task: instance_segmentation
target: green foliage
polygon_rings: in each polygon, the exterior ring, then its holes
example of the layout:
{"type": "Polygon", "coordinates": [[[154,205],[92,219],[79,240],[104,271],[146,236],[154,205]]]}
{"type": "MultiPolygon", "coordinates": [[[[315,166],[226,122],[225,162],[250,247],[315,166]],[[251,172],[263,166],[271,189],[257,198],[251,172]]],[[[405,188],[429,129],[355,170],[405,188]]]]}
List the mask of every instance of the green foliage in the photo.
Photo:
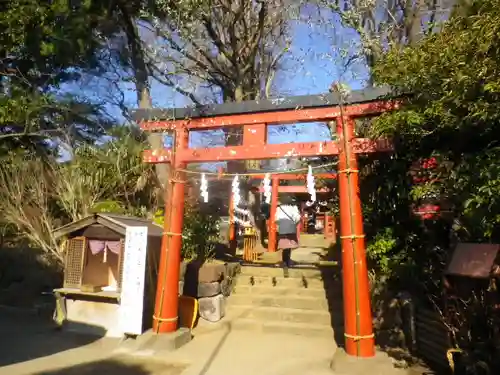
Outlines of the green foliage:
{"type": "Polygon", "coordinates": [[[396,248],[397,242],[394,236],[391,228],[387,228],[383,231],[376,234],[367,247],[367,255],[370,260],[373,261],[384,275],[390,275],[392,270],[394,269],[394,265],[398,265],[399,261],[397,254],[393,254],[396,248]]]}
{"type": "Polygon", "coordinates": [[[412,188],[410,197],[415,200],[428,193],[447,197],[451,202],[451,208],[458,223],[460,238],[464,240],[483,241],[500,240],[497,235],[498,221],[498,173],[500,138],[500,112],[497,104],[500,98],[500,2],[496,0],[474,1],[471,6],[456,14],[443,28],[441,32],[429,37],[414,47],[392,49],[375,69],[375,77],[379,82],[391,85],[398,94],[408,93],[405,104],[400,111],[384,115],[375,123],[374,135],[386,134],[396,136],[401,150],[408,160],[438,154],[441,162],[450,166],[441,173],[437,182],[412,188]]]}
{"type": "Polygon", "coordinates": [[[436,33],[411,46],[392,46],[374,68],[374,78],[377,83],[390,85],[403,102],[400,110],[384,114],[375,121],[371,130],[374,137],[392,136],[396,152],[390,157],[366,157],[363,161],[363,177],[361,189],[364,205],[369,256],[381,272],[391,274],[395,277],[412,277],[412,283],[405,283],[406,287],[419,288],[427,294],[436,292],[452,245],[455,241],[486,242],[500,242],[500,182],[499,178],[500,152],[500,113],[498,106],[500,95],[500,0],[482,0],[462,8],[436,33]],[[429,181],[417,184],[411,179],[412,162],[434,156],[438,160],[439,168],[431,173],[429,181]],[[437,203],[446,211],[440,219],[420,221],[412,213],[412,209],[424,202],[437,203]],[[397,276],[391,268],[398,264],[405,270],[397,276]]]}
{"type": "Polygon", "coordinates": [[[397,154],[392,156],[386,155],[369,156],[361,160],[362,177],[360,191],[363,204],[363,210],[365,221],[365,230],[367,238],[367,255],[372,267],[376,270],[377,275],[385,280],[409,273],[413,265],[413,258],[415,254],[419,254],[423,244],[421,240],[421,224],[411,213],[412,200],[411,195],[412,191],[410,179],[408,173],[408,162],[397,154]]]}
{"type": "Polygon", "coordinates": [[[217,219],[213,216],[201,213],[197,207],[188,206],[185,211],[183,233],[183,245],[182,249],[184,258],[192,259],[196,258],[207,259],[213,257],[215,248],[214,243],[219,233],[219,224],[217,219]]]}
{"type": "Polygon", "coordinates": [[[108,142],[100,146],[94,145],[81,145],[75,149],[72,160],[60,166],[58,171],[61,175],[58,193],[60,203],[64,209],[74,221],[86,215],[95,210],[144,216],[150,210],[156,207],[158,189],[153,167],[142,162],[142,154],[145,144],[141,133],[136,129],[132,127],[115,129],[115,136],[108,142]]]}
{"type": "Polygon", "coordinates": [[[429,37],[416,46],[408,48],[393,48],[374,70],[376,81],[391,85],[397,93],[407,93],[412,95],[408,99],[408,105],[396,113],[387,115],[378,123],[378,128],[386,133],[391,131],[421,137],[432,136],[432,142],[446,142],[452,151],[470,148],[471,143],[486,136],[492,136],[500,114],[496,107],[500,93],[500,69],[498,63],[500,56],[500,23],[499,0],[474,1],[472,6],[446,23],[440,32],[429,37]]]}
{"type": "MultiPolygon", "coordinates": [[[[219,223],[218,219],[211,215],[204,214],[194,205],[187,203],[185,208],[182,241],[182,258],[189,260],[198,259],[205,260],[214,257],[215,243],[219,234],[219,223]]],[[[163,226],[164,220],[163,211],[161,210],[156,212],[155,217],[155,222],[163,226]]]]}
{"type": "Polygon", "coordinates": [[[2,30],[0,37],[0,138],[0,156],[13,152],[53,151],[48,139],[55,141],[61,140],[72,143],[84,140],[93,140],[102,135],[111,124],[99,105],[86,100],[67,95],[56,94],[63,84],[75,81],[85,72],[99,73],[99,53],[103,46],[101,41],[93,29],[98,25],[103,16],[90,1],[85,1],[73,6],[67,1],[12,0],[2,2],[0,6],[0,26],[2,30]]]}
{"type": "MultiPolygon", "coordinates": [[[[440,169],[431,183],[402,189],[411,204],[417,204],[429,194],[448,211],[438,220],[427,220],[419,225],[406,225],[406,235],[419,239],[410,246],[398,241],[401,253],[406,251],[408,268],[403,275],[412,275],[411,282],[402,285],[420,289],[420,297],[434,299],[435,305],[442,308],[444,301],[448,313],[443,315],[447,325],[452,328],[457,345],[464,350],[463,358],[475,363],[480,359],[490,364],[495,364],[495,351],[498,335],[495,313],[490,311],[491,301],[485,292],[497,293],[493,283],[483,289],[479,283],[470,284],[471,291],[465,294],[452,286],[447,299],[443,299],[443,272],[456,242],[485,242],[500,243],[500,151],[500,111],[498,105],[500,97],[500,0],[474,0],[454,14],[438,33],[409,48],[392,48],[375,70],[377,82],[391,85],[397,95],[404,96],[403,109],[381,117],[375,124],[374,135],[392,135],[396,141],[397,159],[405,159],[409,168],[412,161],[432,156],[439,160],[440,169]]],[[[400,223],[395,220],[386,223],[386,227],[391,227],[399,240],[403,239],[400,223]]],[[[393,166],[387,170],[387,177],[392,179],[394,171],[393,166]]],[[[405,217],[402,211],[397,217],[405,217]]]]}
{"type": "Polygon", "coordinates": [[[108,200],[106,201],[101,201],[96,203],[91,209],[93,212],[102,213],[107,213],[124,214],[125,212],[125,208],[123,207],[123,203],[119,201],[108,200]]]}
{"type": "Polygon", "coordinates": [[[77,147],[71,160],[62,164],[50,157],[44,159],[17,155],[4,159],[0,167],[0,208],[1,216],[0,225],[6,229],[14,227],[23,237],[47,253],[58,257],[58,242],[52,235],[52,231],[59,226],[82,218],[93,212],[113,212],[147,217],[149,212],[156,210],[158,193],[157,182],[152,166],[142,162],[141,155],[144,145],[143,140],[133,128],[119,130],[109,142],[99,146],[82,145],[77,147]]]}
{"type": "Polygon", "coordinates": [[[496,243],[500,242],[500,148],[494,148],[475,155],[469,155],[463,159],[453,172],[451,181],[455,184],[456,191],[461,194],[460,198],[463,203],[461,207],[461,220],[457,225],[456,230],[461,237],[490,241],[496,243]]]}

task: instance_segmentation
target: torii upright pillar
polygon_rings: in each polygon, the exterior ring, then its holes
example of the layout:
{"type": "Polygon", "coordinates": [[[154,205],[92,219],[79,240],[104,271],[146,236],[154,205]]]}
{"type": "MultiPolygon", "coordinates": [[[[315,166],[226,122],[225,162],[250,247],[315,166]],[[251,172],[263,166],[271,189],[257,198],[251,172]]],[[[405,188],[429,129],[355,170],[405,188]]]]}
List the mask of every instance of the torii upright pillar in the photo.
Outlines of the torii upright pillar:
{"type": "Polygon", "coordinates": [[[279,185],[279,180],[278,176],[272,176],[271,179],[272,186],[271,197],[271,202],[269,222],[268,245],[268,252],[276,252],[278,239],[277,236],[277,232],[276,215],[278,203],[279,185]]]}
{"type": "MultiPolygon", "coordinates": [[[[182,171],[187,165],[182,159],[178,159],[174,157],[172,163],[174,167],[171,171],[170,181],[171,187],[171,196],[166,198],[165,207],[165,221],[159,265],[155,309],[153,319],[153,331],[157,333],[163,333],[176,332],[178,325],[178,308],[179,282],[181,258],[182,235],[183,227],[186,177],[182,171]]],[[[180,128],[175,131],[175,150],[182,150],[188,148],[188,129],[180,128]]]]}
{"type": "Polygon", "coordinates": [[[346,352],[361,357],[371,357],[375,355],[374,337],[372,325],[372,311],[371,313],[368,273],[366,257],[361,201],[359,195],[359,182],[357,157],[352,148],[352,142],[355,137],[354,130],[354,119],[347,117],[338,117],[337,122],[337,133],[339,137],[339,166],[338,175],[340,210],[340,236],[342,248],[343,289],[344,305],[345,338],[346,352]]]}

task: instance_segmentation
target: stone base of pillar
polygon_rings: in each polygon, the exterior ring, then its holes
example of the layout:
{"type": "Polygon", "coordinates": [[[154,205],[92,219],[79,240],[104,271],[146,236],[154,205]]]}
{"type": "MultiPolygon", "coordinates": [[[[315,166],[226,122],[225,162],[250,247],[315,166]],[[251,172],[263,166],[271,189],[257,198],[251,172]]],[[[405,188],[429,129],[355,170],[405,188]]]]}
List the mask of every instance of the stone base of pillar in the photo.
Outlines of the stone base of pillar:
{"type": "Polygon", "coordinates": [[[385,353],[377,351],[375,356],[368,358],[356,357],[347,355],[345,351],[338,347],[330,363],[330,367],[333,371],[335,375],[364,375],[368,374],[373,375],[405,375],[407,374],[406,370],[394,367],[394,360],[385,353]]]}
{"type": "Polygon", "coordinates": [[[192,338],[192,334],[190,330],[186,328],[181,328],[176,331],[171,333],[157,334],[150,330],[135,338],[128,338],[122,341],[116,350],[119,353],[151,354],[152,355],[164,352],[171,352],[181,347],[190,342],[192,338]]]}

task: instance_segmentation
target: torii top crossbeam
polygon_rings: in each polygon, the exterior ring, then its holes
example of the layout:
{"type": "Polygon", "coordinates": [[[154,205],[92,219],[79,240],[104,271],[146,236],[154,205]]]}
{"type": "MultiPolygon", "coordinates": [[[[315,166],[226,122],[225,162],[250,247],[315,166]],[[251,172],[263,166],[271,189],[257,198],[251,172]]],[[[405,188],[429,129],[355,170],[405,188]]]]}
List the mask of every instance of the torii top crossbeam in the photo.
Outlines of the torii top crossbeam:
{"type": "MultiPolygon", "coordinates": [[[[141,128],[146,131],[171,131],[183,128],[190,131],[244,126],[243,145],[227,147],[201,148],[186,148],[177,150],[176,161],[181,164],[192,163],[255,159],[253,160],[290,157],[324,156],[340,154],[338,141],[329,141],[277,144],[267,144],[267,125],[320,121],[332,121],[343,115],[352,118],[376,115],[394,108],[398,103],[383,99],[389,92],[385,87],[367,90],[355,91],[341,104],[337,94],[329,94],[253,101],[177,109],[139,109],[133,115],[134,120],[141,124],[141,128]]],[[[379,151],[388,151],[392,146],[385,140],[374,141],[362,138],[353,138],[352,143],[353,153],[367,153],[379,151]]],[[[150,163],[167,162],[172,161],[172,150],[166,149],[145,151],[144,160],[150,163]]]]}

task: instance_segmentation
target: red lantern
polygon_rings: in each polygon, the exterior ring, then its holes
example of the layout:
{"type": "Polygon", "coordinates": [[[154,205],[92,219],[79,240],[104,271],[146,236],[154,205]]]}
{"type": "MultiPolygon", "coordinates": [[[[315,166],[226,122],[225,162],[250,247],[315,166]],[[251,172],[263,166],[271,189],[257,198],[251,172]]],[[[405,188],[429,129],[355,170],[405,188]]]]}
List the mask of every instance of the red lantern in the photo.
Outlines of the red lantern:
{"type": "Polygon", "coordinates": [[[438,166],[437,161],[435,157],[430,157],[432,158],[424,159],[423,159],[421,164],[422,168],[427,169],[434,169],[438,166]]]}
{"type": "MultiPolygon", "coordinates": [[[[438,181],[433,170],[438,167],[438,161],[434,156],[426,159],[421,159],[413,164],[411,172],[412,180],[414,184],[430,184],[438,181]]],[[[431,202],[429,203],[422,203],[418,206],[414,208],[413,213],[423,220],[433,220],[442,215],[442,210],[441,205],[431,202]]]]}
{"type": "Polygon", "coordinates": [[[421,204],[415,211],[414,209],[414,214],[418,215],[422,220],[431,220],[436,218],[440,216],[441,212],[441,208],[439,205],[433,204],[421,204]]]}

